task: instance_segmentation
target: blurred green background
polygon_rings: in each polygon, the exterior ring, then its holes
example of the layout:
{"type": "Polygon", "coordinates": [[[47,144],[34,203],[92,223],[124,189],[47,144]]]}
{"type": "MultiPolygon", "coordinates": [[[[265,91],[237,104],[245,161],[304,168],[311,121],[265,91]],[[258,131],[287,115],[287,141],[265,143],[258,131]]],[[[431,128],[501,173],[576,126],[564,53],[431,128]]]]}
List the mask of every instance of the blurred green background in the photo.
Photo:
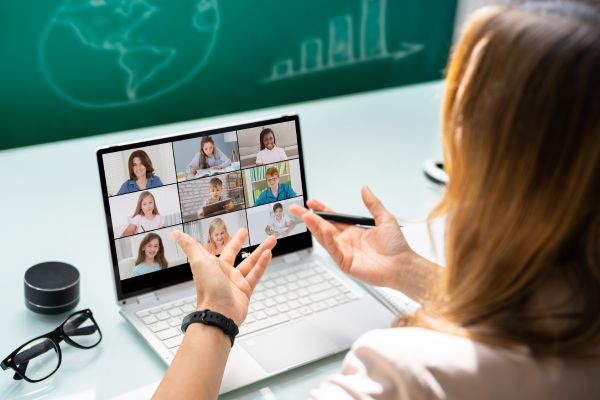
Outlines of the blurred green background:
{"type": "Polygon", "coordinates": [[[0,2],[0,42],[3,54],[0,64],[0,112],[1,122],[0,149],[86,136],[351,93],[440,79],[451,46],[456,0],[317,0],[292,1],[260,0],[251,1],[231,0],[72,0],[54,1],[14,0],[0,2]]]}

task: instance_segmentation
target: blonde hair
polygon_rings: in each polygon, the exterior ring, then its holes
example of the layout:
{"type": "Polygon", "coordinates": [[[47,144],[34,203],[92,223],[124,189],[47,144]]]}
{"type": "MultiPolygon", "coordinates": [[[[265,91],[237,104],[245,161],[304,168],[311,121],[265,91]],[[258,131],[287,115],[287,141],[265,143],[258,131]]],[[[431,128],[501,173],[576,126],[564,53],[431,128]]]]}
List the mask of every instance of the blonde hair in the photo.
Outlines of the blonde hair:
{"type": "Polygon", "coordinates": [[[153,214],[158,215],[159,213],[154,196],[148,191],[144,191],[140,193],[135,210],[132,216],[133,218],[137,215],[143,215],[144,214],[142,210],[142,203],[145,198],[149,196],[152,197],[154,204],[153,214]]]}
{"type": "Polygon", "coordinates": [[[554,2],[516,7],[492,7],[483,9],[474,16],[455,50],[447,72],[447,86],[443,109],[443,140],[445,160],[450,180],[445,194],[431,216],[447,215],[446,248],[447,267],[429,303],[411,324],[462,334],[487,343],[505,345],[525,345],[536,355],[585,356],[597,350],[600,340],[600,91],[598,76],[600,69],[600,17],[595,9],[581,4],[554,2]]]}
{"type": "Polygon", "coordinates": [[[217,255],[218,250],[217,245],[212,238],[212,234],[214,230],[220,227],[224,228],[225,234],[224,244],[227,244],[231,238],[230,234],[228,233],[227,226],[221,218],[216,218],[210,222],[208,233],[208,242],[206,247],[208,251],[212,254],[217,255]]]}

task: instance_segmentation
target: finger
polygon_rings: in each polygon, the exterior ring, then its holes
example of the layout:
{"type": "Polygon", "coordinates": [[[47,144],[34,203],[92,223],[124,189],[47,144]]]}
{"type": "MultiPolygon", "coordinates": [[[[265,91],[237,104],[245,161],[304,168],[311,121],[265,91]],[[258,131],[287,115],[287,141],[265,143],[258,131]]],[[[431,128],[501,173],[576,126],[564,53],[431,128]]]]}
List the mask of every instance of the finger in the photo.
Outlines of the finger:
{"type": "Polygon", "coordinates": [[[313,210],[318,211],[334,212],[334,210],[327,206],[323,203],[317,200],[313,199],[308,199],[307,202],[308,207],[313,210]]]}
{"type": "Polygon", "coordinates": [[[396,223],[395,217],[385,208],[381,202],[372,192],[367,186],[364,186],[361,191],[362,198],[364,203],[368,209],[373,216],[377,225],[387,222],[388,223],[392,222],[396,223]]]}
{"type": "Polygon", "coordinates": [[[238,265],[237,269],[241,272],[243,276],[246,276],[252,268],[258,261],[263,252],[273,249],[277,241],[274,236],[270,236],[262,242],[243,262],[238,265]]]}
{"type": "Polygon", "coordinates": [[[235,259],[241,248],[244,244],[248,236],[248,232],[245,228],[240,228],[229,242],[224,248],[222,252],[220,257],[225,263],[229,265],[233,265],[235,259]]]}
{"type": "Polygon", "coordinates": [[[170,236],[174,239],[184,252],[190,261],[194,259],[194,260],[204,256],[208,256],[212,255],[192,237],[183,232],[179,231],[172,231],[170,236]]]}
{"type": "Polygon", "coordinates": [[[246,280],[250,286],[252,292],[258,283],[260,279],[263,275],[272,258],[272,254],[270,249],[266,249],[260,256],[258,260],[245,277],[246,280]]]}
{"type": "Polygon", "coordinates": [[[302,206],[295,204],[291,204],[288,209],[290,213],[296,217],[301,218],[305,213],[310,212],[308,209],[302,206]]]}
{"type": "Polygon", "coordinates": [[[343,259],[339,245],[335,238],[340,231],[332,225],[316,215],[312,213],[307,213],[303,218],[307,226],[311,231],[321,245],[329,252],[336,262],[343,259]]]}

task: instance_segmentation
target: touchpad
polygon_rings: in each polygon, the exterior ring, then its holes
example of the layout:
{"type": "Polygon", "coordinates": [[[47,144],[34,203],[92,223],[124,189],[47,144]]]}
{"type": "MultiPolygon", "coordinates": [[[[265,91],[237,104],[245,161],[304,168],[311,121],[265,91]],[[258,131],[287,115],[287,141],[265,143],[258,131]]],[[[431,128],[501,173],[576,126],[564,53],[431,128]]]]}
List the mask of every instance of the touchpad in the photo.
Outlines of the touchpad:
{"type": "Polygon", "coordinates": [[[240,339],[239,341],[246,351],[269,373],[279,371],[315,360],[336,352],[337,347],[325,334],[321,332],[313,325],[305,321],[301,321],[255,335],[256,336],[240,339]]]}

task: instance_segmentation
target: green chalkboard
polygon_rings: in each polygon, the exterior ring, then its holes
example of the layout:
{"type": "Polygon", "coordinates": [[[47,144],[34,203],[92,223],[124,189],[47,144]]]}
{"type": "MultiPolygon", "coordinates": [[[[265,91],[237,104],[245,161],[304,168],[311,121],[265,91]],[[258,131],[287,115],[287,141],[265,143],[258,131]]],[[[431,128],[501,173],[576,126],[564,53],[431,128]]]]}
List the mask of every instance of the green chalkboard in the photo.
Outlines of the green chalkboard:
{"type": "Polygon", "coordinates": [[[455,0],[179,0],[13,0],[0,2],[0,83],[1,149],[192,119],[214,115],[437,79],[441,78],[451,42],[456,4],[455,0]]]}

